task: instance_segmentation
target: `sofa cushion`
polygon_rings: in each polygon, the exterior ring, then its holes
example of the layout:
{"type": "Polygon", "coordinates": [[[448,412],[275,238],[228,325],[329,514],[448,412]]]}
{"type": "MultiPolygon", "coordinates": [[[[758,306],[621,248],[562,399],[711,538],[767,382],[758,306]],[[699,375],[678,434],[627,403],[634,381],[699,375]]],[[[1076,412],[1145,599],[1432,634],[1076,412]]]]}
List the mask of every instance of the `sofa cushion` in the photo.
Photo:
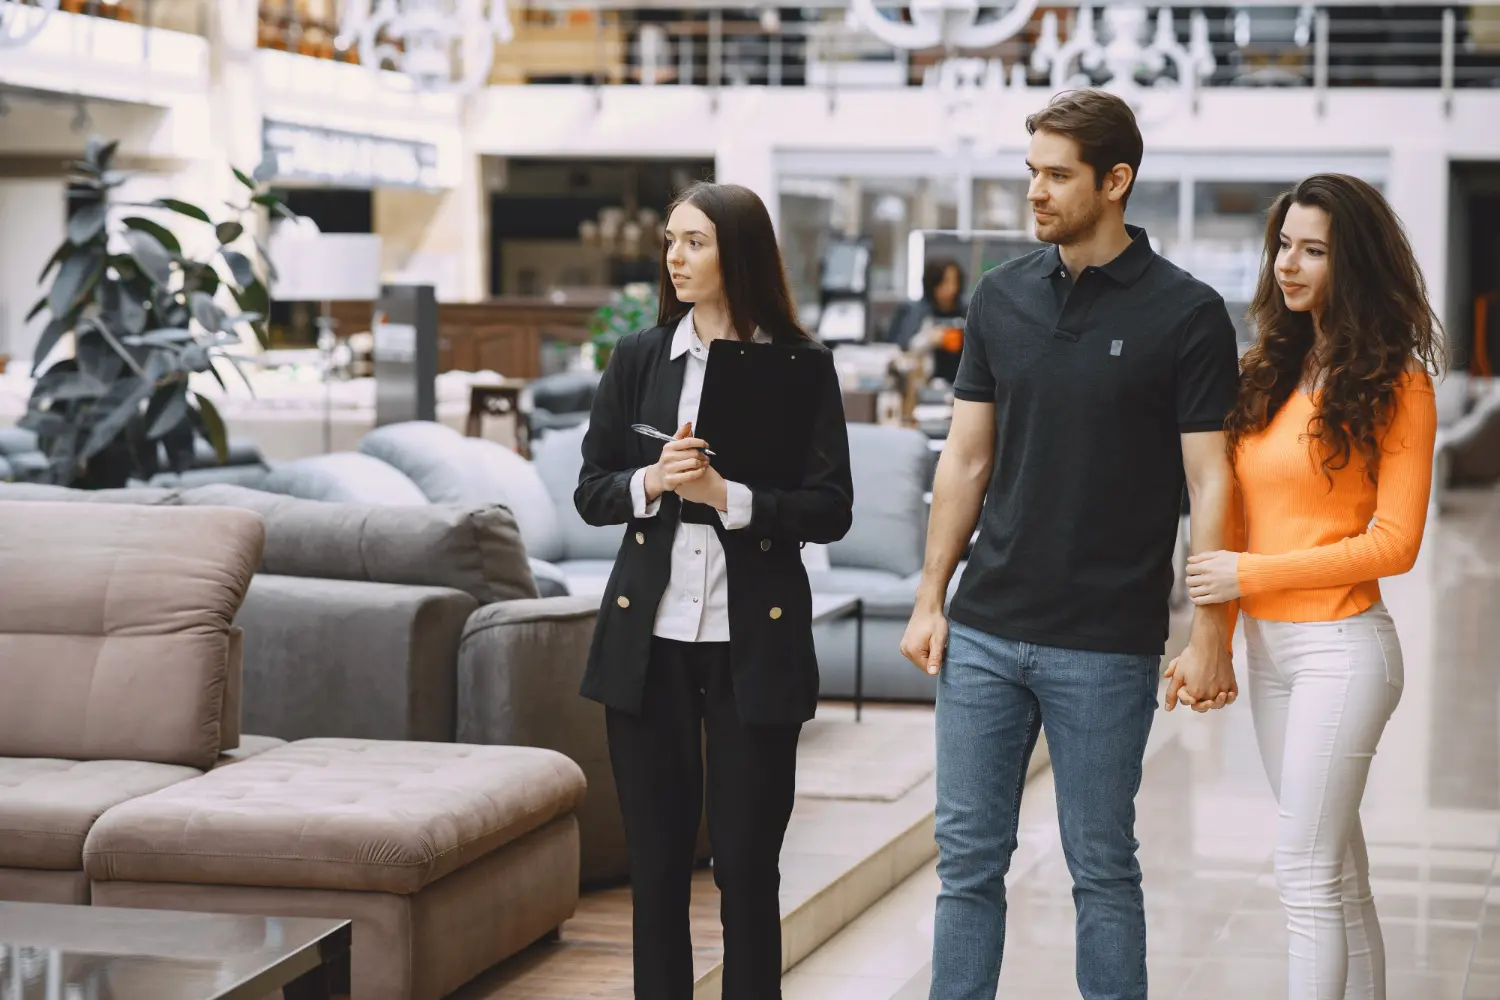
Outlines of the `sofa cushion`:
{"type": "Polygon", "coordinates": [[[624,525],[614,525],[602,527],[588,525],[577,512],[573,497],[582,463],[581,446],[586,426],[548,433],[534,448],[534,463],[553,502],[561,532],[563,552],[560,559],[570,560],[614,560],[624,533],[624,525]]]}
{"type": "Polygon", "coordinates": [[[848,428],[854,495],[853,525],[844,538],[828,546],[832,566],[883,570],[902,576],[919,571],[923,562],[928,509],[924,499],[932,460],[927,437],[914,429],[865,424],[849,424],[848,428]]]}
{"type": "Polygon", "coordinates": [[[394,505],[412,505],[427,504],[427,498],[412,480],[393,467],[370,456],[354,452],[340,452],[314,456],[276,464],[265,477],[263,488],[271,492],[305,499],[335,502],[394,505]]]}
{"type": "Polygon", "coordinates": [[[207,768],[223,748],[222,710],[230,666],[232,624],[262,552],[265,531],[261,518],[248,511],[126,505],[16,501],[0,506],[0,756],[135,760],[207,768]]]}
{"type": "Polygon", "coordinates": [[[529,555],[548,561],[562,556],[562,541],[552,500],[533,465],[512,450],[490,440],[466,437],[446,425],[424,421],[410,421],[379,427],[362,438],[358,450],[390,465],[412,479],[430,502],[468,506],[499,504],[509,507],[519,527],[529,555]]]}
{"type": "Polygon", "coordinates": [[[47,484],[18,482],[0,484],[0,501],[22,500],[96,503],[135,504],[149,506],[169,506],[179,503],[178,491],[170,488],[150,487],[136,487],[120,489],[85,490],[47,484]]]}
{"type": "Polygon", "coordinates": [[[559,753],[534,748],[328,739],[295,742],[114,808],[92,827],[84,852],[85,869],[93,880],[309,888],[409,894],[572,811],[584,795],[584,778],[578,766],[559,753]]]}
{"type": "Polygon", "coordinates": [[[199,775],[198,769],[181,766],[114,760],[82,762],[50,758],[0,758],[0,867],[63,870],[81,870],[84,839],[96,820],[109,808],[199,775]]]}
{"type": "Polygon", "coordinates": [[[181,492],[183,504],[237,507],[253,510],[265,518],[267,539],[261,571],[278,575],[455,588],[483,603],[538,595],[515,522],[507,509],[495,506],[472,509],[425,504],[414,506],[320,502],[227,485],[210,485],[181,492]]]}

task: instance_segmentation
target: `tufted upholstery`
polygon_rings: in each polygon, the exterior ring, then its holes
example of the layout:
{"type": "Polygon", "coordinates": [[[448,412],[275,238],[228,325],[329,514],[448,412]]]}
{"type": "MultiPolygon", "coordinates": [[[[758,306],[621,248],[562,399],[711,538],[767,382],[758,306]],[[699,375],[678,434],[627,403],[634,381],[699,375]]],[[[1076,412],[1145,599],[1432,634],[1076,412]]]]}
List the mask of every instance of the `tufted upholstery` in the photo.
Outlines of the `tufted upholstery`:
{"type": "Polygon", "coordinates": [[[188,767],[129,761],[99,761],[81,762],[47,758],[0,758],[0,866],[32,869],[81,870],[85,837],[97,818],[112,806],[196,776],[200,772],[188,767]]]}
{"type": "Polygon", "coordinates": [[[579,767],[560,754],[534,748],[320,739],[293,743],[115,807],[95,824],[84,851],[85,869],[94,881],[162,882],[410,893],[573,811],[585,792],[579,767]]]}
{"type": "Polygon", "coordinates": [[[232,657],[231,626],[264,546],[264,526],[259,516],[247,511],[17,501],[0,505],[0,696],[0,757],[48,757],[78,760],[127,760],[205,768],[212,766],[229,735],[221,720],[232,657]]]}

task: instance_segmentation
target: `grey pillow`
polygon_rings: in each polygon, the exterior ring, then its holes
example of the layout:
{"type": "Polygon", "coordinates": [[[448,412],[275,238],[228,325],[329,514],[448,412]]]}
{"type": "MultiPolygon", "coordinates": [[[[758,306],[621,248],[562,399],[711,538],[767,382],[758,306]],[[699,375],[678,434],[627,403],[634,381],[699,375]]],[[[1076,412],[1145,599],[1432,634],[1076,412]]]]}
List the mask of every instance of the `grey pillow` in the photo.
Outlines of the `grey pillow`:
{"type": "Polygon", "coordinates": [[[562,556],[562,540],[553,503],[533,464],[508,448],[493,441],[467,437],[445,425],[423,420],[386,425],[367,434],[358,445],[361,452],[383,461],[412,479],[430,502],[471,506],[501,504],[512,510],[530,556],[548,561],[562,556]]]}
{"type": "Polygon", "coordinates": [[[514,519],[506,508],[495,506],[468,509],[449,505],[396,506],[377,504],[328,503],[268,493],[220,483],[182,491],[183,504],[238,507],[256,511],[266,520],[266,543],[260,571],[272,574],[453,588],[469,594],[482,603],[539,596],[514,519]]]}
{"type": "Polygon", "coordinates": [[[373,457],[356,452],[337,452],[276,464],[265,478],[263,489],[271,492],[304,499],[336,502],[390,505],[428,504],[427,498],[414,482],[395,468],[373,457]]]}
{"type": "Polygon", "coordinates": [[[574,428],[549,432],[534,448],[534,464],[554,505],[566,560],[594,559],[613,560],[617,554],[624,531],[624,525],[600,527],[588,525],[577,512],[573,497],[582,463],[581,447],[586,425],[574,428]]]}
{"type": "Polygon", "coordinates": [[[830,565],[837,567],[883,570],[902,576],[918,571],[923,563],[928,510],[924,497],[931,457],[926,436],[914,429],[855,423],[848,425],[852,477],[854,489],[853,522],[845,538],[828,546],[830,565]]]}

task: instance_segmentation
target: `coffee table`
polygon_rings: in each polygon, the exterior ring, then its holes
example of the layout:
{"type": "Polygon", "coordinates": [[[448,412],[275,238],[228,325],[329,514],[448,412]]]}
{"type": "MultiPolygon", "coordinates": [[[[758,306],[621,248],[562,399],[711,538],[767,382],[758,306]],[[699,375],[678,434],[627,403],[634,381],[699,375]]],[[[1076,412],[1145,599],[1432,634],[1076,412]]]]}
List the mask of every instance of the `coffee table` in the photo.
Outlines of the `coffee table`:
{"type": "Polygon", "coordinates": [[[813,593],[812,598],[812,625],[853,617],[856,623],[855,652],[855,722],[861,722],[863,695],[863,647],[864,607],[862,598],[852,595],[813,593]]]}
{"type": "Polygon", "coordinates": [[[326,1000],[335,993],[349,994],[350,921],[227,915],[100,907],[0,902],[0,994],[8,1000],[47,1000],[70,997],[106,999],[123,996],[150,997],[154,1000],[260,1000],[279,989],[287,1000],[326,1000]]]}

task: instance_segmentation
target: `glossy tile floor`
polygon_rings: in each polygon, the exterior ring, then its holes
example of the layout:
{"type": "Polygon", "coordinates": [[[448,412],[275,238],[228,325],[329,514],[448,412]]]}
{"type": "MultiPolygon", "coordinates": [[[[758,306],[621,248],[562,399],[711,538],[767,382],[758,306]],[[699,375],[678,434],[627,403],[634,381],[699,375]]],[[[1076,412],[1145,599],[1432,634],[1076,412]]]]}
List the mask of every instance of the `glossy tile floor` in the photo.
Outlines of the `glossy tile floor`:
{"type": "MultiPolygon", "coordinates": [[[[1371,854],[1373,884],[1388,951],[1388,1000],[1500,1000],[1500,563],[1500,491],[1450,493],[1441,516],[1430,522],[1423,553],[1412,573],[1383,584],[1403,645],[1407,672],[1404,693],[1374,762],[1361,811],[1371,854]]],[[[1208,717],[1182,712],[1158,714],[1138,804],[1138,830],[1147,896],[1151,998],[1165,1000],[1270,1000],[1286,996],[1286,931],[1270,867],[1275,805],[1261,767],[1247,700],[1208,717]]],[[[926,1000],[936,877],[930,863],[784,977],[784,1000],[926,1000]]],[[[1070,880],[1059,849],[1049,771],[1031,781],[1023,806],[1021,845],[1010,879],[1009,940],[998,996],[1025,1000],[1076,997],[1070,880]]]]}

